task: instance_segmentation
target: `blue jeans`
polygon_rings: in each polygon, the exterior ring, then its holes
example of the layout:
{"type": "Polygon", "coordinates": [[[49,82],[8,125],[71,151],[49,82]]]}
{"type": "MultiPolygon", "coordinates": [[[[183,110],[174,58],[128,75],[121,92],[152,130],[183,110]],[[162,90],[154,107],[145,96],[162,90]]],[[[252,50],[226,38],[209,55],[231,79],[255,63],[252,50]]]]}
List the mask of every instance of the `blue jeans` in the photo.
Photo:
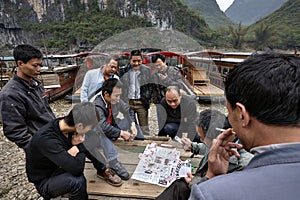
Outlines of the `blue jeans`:
{"type": "Polygon", "coordinates": [[[69,173],[63,173],[61,174],[52,176],[46,180],[42,181],[39,185],[35,185],[39,193],[45,200],[49,200],[56,197],[66,194],[68,194],[70,200],[86,200],[88,199],[88,195],[86,189],[86,179],[83,174],[77,177],[69,173]]]}

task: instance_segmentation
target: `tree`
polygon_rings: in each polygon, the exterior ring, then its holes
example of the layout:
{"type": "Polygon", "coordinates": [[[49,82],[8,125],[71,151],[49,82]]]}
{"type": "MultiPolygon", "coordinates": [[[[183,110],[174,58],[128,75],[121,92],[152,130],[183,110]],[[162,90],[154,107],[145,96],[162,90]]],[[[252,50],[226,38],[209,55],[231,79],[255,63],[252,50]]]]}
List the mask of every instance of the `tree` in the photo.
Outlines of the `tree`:
{"type": "Polygon", "coordinates": [[[240,49],[242,48],[242,44],[244,41],[244,37],[246,33],[246,29],[242,27],[241,23],[241,21],[235,29],[233,26],[229,26],[230,37],[231,41],[232,47],[236,49],[240,49]]]}
{"type": "Polygon", "coordinates": [[[270,47],[270,44],[272,36],[273,31],[271,27],[272,26],[266,25],[263,23],[262,23],[254,30],[255,38],[255,44],[254,48],[257,50],[261,50],[265,48],[266,47],[270,47]]]}

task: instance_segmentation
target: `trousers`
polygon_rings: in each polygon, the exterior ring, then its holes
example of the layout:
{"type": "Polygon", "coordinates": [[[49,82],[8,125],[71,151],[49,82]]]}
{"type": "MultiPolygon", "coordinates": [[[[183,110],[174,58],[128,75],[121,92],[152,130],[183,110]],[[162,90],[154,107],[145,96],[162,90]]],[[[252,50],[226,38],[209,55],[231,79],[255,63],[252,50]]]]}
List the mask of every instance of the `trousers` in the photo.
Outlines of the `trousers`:
{"type": "Polygon", "coordinates": [[[77,177],[69,173],[62,173],[60,174],[51,176],[51,177],[46,180],[42,181],[39,185],[35,185],[35,186],[39,193],[45,200],[49,200],[56,197],[66,194],[68,194],[70,200],[86,200],[88,199],[88,195],[86,189],[86,179],[83,174],[77,177]]]}

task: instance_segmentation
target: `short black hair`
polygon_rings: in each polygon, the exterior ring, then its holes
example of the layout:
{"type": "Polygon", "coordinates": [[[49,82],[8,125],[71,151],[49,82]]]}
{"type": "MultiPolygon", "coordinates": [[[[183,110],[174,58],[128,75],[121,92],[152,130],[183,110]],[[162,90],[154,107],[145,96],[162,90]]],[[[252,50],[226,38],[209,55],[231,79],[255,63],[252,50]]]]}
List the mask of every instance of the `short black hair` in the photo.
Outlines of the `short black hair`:
{"type": "Polygon", "coordinates": [[[115,78],[110,78],[106,80],[103,83],[101,88],[102,92],[102,93],[106,92],[110,95],[111,95],[114,87],[118,88],[122,88],[123,84],[122,86],[122,82],[115,78]]]}
{"type": "Polygon", "coordinates": [[[300,57],[293,55],[270,53],[258,54],[251,56],[243,62],[234,67],[229,73],[225,82],[225,95],[232,108],[235,108],[237,102],[243,104],[250,115],[254,117],[259,121],[266,124],[279,125],[299,126],[300,118],[300,57]]]}
{"type": "Polygon", "coordinates": [[[156,54],[152,55],[151,59],[152,63],[154,63],[159,59],[161,59],[163,63],[164,61],[165,63],[165,59],[166,60],[164,55],[160,54],[156,54]]]}
{"type": "Polygon", "coordinates": [[[225,114],[224,114],[217,110],[211,109],[206,109],[202,111],[201,110],[198,120],[198,127],[199,125],[202,129],[205,136],[206,137],[212,140],[213,139],[215,139],[221,132],[222,131],[217,131],[216,128],[221,128],[226,129],[231,128],[231,126],[225,114]]]}
{"type": "Polygon", "coordinates": [[[67,116],[64,117],[64,121],[70,126],[75,126],[75,124],[82,123],[84,127],[91,125],[96,126],[98,123],[100,119],[100,116],[96,107],[92,102],[85,102],[77,104],[72,108],[72,109],[67,116]]]}
{"type": "Polygon", "coordinates": [[[18,45],[18,46],[14,48],[13,53],[14,58],[16,63],[20,60],[24,63],[26,63],[30,60],[34,58],[42,58],[43,56],[43,55],[40,50],[30,45],[26,44],[21,44],[23,45],[18,45]]]}
{"type": "Polygon", "coordinates": [[[140,56],[143,60],[142,52],[141,51],[137,49],[138,50],[132,50],[130,53],[129,59],[130,59],[134,56],[140,56]]]}

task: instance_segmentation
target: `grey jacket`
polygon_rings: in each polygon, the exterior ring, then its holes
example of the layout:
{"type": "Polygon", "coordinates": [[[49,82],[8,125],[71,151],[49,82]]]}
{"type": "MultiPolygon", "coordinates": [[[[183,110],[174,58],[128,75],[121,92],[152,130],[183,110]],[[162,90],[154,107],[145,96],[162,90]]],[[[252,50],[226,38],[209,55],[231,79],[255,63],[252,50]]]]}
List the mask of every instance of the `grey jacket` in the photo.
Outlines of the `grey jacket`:
{"type": "Polygon", "coordinates": [[[298,200],[300,196],[299,183],[300,185],[300,144],[295,144],[288,147],[279,148],[266,151],[253,157],[247,167],[245,167],[243,171],[216,177],[202,183],[193,186],[189,200],[236,200],[268,200],[266,199],[279,200],[285,199],[294,200],[298,200]]]}
{"type": "Polygon", "coordinates": [[[103,98],[102,93],[101,93],[95,98],[94,103],[98,111],[100,116],[100,120],[98,124],[108,138],[118,138],[120,135],[121,130],[118,126],[116,121],[118,113],[122,113],[125,118],[130,122],[136,122],[134,112],[122,99],[117,103],[113,105],[112,104],[113,119],[112,124],[107,123],[106,119],[107,120],[109,113],[106,102],[103,98]]]}
{"type": "Polygon", "coordinates": [[[0,93],[0,99],[1,115],[3,123],[3,130],[4,134],[10,141],[14,142],[21,148],[25,149],[27,146],[33,134],[35,134],[39,128],[46,124],[50,121],[55,118],[55,117],[48,103],[47,96],[44,95],[44,90],[41,84],[38,80],[33,80],[33,85],[29,85],[27,82],[20,78],[15,74],[12,79],[7,83],[0,93]]]}

